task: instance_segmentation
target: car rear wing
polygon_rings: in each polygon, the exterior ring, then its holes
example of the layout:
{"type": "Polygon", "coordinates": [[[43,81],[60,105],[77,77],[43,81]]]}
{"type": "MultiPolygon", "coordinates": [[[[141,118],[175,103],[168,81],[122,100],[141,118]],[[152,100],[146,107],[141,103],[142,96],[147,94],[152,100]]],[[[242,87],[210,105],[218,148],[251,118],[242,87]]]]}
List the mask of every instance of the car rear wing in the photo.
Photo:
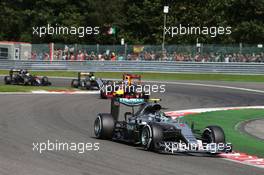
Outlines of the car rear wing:
{"type": "Polygon", "coordinates": [[[145,103],[156,103],[161,101],[161,99],[155,98],[151,99],[139,98],[113,98],[114,101],[122,104],[128,106],[137,106],[141,105],[145,103]]]}
{"type": "Polygon", "coordinates": [[[79,77],[84,76],[89,76],[93,74],[92,72],[78,72],[78,75],[79,77]]]}
{"type": "Polygon", "coordinates": [[[125,80],[127,76],[128,77],[132,79],[139,79],[140,80],[141,79],[141,75],[133,74],[123,74],[123,80],[125,80]]]}
{"type": "Polygon", "coordinates": [[[22,70],[20,69],[10,69],[9,73],[10,71],[10,73],[13,72],[20,72],[22,70]]]}
{"type": "Polygon", "coordinates": [[[89,77],[94,76],[94,72],[78,72],[78,81],[80,81],[82,77],[87,77],[88,76],[89,77]]]}
{"type": "Polygon", "coordinates": [[[10,77],[12,77],[14,73],[18,73],[17,74],[22,70],[20,69],[10,69],[9,74],[10,77]]]}
{"type": "Polygon", "coordinates": [[[141,81],[141,75],[131,74],[123,74],[123,81],[128,81],[128,84],[131,85],[133,81],[133,80],[137,80],[140,82],[138,82],[140,85],[141,81]]]}

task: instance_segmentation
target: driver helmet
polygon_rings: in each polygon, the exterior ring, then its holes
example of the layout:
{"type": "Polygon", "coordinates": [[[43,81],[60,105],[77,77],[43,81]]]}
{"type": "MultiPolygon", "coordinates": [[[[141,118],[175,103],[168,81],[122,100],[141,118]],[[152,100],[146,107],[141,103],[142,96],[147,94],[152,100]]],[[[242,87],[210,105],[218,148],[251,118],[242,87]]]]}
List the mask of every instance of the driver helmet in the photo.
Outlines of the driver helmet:
{"type": "Polygon", "coordinates": [[[96,79],[94,75],[93,74],[90,78],[90,80],[95,80],[96,79]]]}
{"type": "Polygon", "coordinates": [[[23,74],[27,74],[29,72],[25,69],[23,69],[19,71],[21,72],[19,73],[23,74]]]}
{"type": "Polygon", "coordinates": [[[124,83],[125,85],[129,85],[128,77],[125,77],[124,83]]]}

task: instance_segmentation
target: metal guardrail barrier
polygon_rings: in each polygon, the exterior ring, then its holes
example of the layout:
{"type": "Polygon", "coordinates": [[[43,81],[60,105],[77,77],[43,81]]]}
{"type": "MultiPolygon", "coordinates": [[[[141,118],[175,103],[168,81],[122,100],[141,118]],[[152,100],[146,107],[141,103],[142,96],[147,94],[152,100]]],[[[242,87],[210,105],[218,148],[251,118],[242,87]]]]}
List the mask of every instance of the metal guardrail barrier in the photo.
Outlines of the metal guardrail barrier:
{"type": "Polygon", "coordinates": [[[13,68],[22,68],[32,70],[36,70],[49,71],[54,70],[77,71],[83,71],[106,72],[166,72],[171,73],[175,72],[202,73],[224,73],[247,74],[264,74],[264,63],[219,63],[221,62],[213,63],[189,62],[181,62],[159,61],[51,61],[33,61],[11,60],[0,60],[0,69],[4,69],[7,70],[13,68]]]}

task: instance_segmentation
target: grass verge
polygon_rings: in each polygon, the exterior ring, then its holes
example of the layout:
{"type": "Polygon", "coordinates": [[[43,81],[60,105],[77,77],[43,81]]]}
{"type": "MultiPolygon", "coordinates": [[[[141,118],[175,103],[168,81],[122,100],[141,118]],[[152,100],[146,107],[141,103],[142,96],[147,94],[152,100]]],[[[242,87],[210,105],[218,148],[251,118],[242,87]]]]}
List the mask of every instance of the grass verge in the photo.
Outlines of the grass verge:
{"type": "Polygon", "coordinates": [[[231,110],[225,111],[209,112],[198,114],[189,115],[185,116],[185,120],[186,119],[188,123],[194,122],[195,129],[198,129],[203,130],[206,126],[213,125],[218,125],[222,127],[224,129],[226,137],[227,142],[231,142],[233,145],[233,149],[236,151],[244,152],[252,155],[256,155],[262,157],[264,157],[264,141],[259,140],[245,133],[240,132],[236,127],[237,124],[243,121],[248,120],[260,118],[264,118],[264,110],[262,109],[244,109],[240,110],[231,110]]]}
{"type": "MultiPolygon", "coordinates": [[[[195,73],[197,74],[187,73],[148,73],[136,72],[134,73],[142,75],[143,79],[146,80],[163,80],[167,81],[174,80],[193,80],[214,81],[229,81],[248,82],[264,82],[264,75],[241,75],[219,74],[201,74],[195,73]]],[[[49,76],[68,77],[77,77],[77,72],[69,71],[32,71],[32,75],[33,74],[41,76],[49,76]]],[[[95,75],[98,77],[105,78],[122,78],[122,72],[97,72],[95,75]]],[[[9,71],[5,70],[0,70],[0,75],[7,75],[9,71]]]]}
{"type": "Polygon", "coordinates": [[[14,85],[0,85],[0,92],[30,92],[36,90],[72,90],[72,88],[64,87],[60,87],[44,86],[30,86],[14,85]]]}

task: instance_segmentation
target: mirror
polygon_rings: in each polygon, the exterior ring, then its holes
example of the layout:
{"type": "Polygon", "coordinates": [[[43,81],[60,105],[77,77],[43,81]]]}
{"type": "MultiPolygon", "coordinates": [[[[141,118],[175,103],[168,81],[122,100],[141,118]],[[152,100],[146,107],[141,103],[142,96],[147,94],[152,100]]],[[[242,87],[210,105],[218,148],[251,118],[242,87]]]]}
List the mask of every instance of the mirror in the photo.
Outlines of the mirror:
{"type": "Polygon", "coordinates": [[[124,117],[125,117],[125,121],[127,121],[127,118],[132,117],[132,113],[130,112],[125,112],[124,117]]]}

